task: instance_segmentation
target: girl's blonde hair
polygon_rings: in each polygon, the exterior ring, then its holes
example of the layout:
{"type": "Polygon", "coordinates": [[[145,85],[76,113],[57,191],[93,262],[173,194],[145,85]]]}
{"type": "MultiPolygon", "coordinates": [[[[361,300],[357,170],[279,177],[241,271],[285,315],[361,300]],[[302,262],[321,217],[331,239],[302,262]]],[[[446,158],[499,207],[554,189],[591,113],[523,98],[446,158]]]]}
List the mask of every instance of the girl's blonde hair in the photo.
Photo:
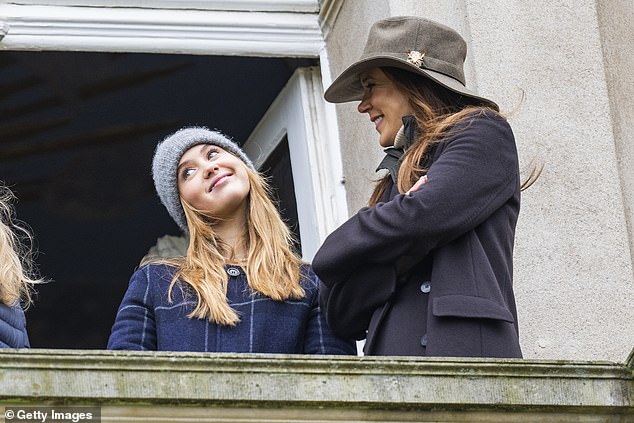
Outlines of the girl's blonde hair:
{"type": "Polygon", "coordinates": [[[9,188],[0,183],[0,303],[11,306],[21,303],[26,308],[30,305],[32,285],[42,281],[36,277],[32,259],[34,254],[31,247],[33,240],[28,230],[15,220],[14,209],[12,205],[15,197],[9,188]]]}
{"type": "MultiPolygon", "coordinates": [[[[464,96],[439,86],[435,83],[410,72],[395,68],[382,68],[384,73],[407,98],[410,105],[419,130],[419,135],[410,148],[404,153],[397,180],[397,186],[400,193],[406,193],[427,170],[421,165],[432,146],[449,136],[457,124],[487,111],[501,115],[498,111],[479,103],[475,99],[464,96]]],[[[389,183],[390,174],[379,180],[369,201],[370,206],[376,205],[381,199],[389,183]]],[[[521,183],[521,190],[528,188],[536,181],[542,171],[534,166],[528,178],[521,183]]]]}
{"type": "MultiPolygon", "coordinates": [[[[300,283],[301,269],[301,260],[293,250],[293,235],[281,217],[270,196],[271,192],[269,185],[263,177],[245,166],[247,170],[250,186],[247,211],[247,225],[244,242],[248,253],[246,272],[249,285],[253,291],[278,301],[303,298],[305,293],[300,283]]],[[[181,199],[190,235],[186,257],[159,260],[178,268],[169,288],[169,298],[171,302],[171,293],[178,280],[185,282],[193,289],[197,296],[197,306],[187,317],[206,319],[220,325],[234,326],[240,320],[238,314],[227,302],[227,292],[228,276],[224,268],[225,260],[223,254],[229,254],[229,249],[217,235],[214,230],[214,218],[193,207],[181,199]]]]}

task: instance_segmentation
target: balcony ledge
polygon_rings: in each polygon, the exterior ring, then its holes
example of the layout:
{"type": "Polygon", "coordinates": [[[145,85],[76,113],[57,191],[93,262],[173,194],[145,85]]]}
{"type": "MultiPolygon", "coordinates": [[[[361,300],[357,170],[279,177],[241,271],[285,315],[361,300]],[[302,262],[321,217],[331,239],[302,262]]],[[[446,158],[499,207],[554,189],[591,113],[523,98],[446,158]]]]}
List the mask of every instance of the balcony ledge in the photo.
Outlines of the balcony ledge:
{"type": "Polygon", "coordinates": [[[102,407],[102,421],[159,421],[254,422],[397,421],[401,422],[456,421],[590,422],[597,421],[634,422],[634,361],[632,354],[626,363],[529,360],[508,359],[504,360],[442,358],[322,356],[156,352],[118,352],[90,350],[7,350],[0,350],[0,405],[97,405],[102,407]]]}

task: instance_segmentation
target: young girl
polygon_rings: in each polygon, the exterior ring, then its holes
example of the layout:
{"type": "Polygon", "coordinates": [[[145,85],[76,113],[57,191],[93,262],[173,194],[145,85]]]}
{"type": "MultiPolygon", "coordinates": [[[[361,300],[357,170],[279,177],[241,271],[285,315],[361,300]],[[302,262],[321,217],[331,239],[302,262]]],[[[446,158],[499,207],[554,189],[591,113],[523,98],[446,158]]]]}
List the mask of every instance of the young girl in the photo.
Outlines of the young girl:
{"type": "Polygon", "coordinates": [[[378,133],[380,146],[386,148],[386,156],[378,168],[388,170],[387,175],[377,185],[367,208],[362,209],[328,237],[313,260],[313,266],[323,283],[321,294],[322,306],[333,329],[342,336],[366,339],[364,352],[369,355],[521,357],[512,276],[512,260],[515,229],[520,206],[520,180],[516,147],[511,129],[494,102],[473,93],[465,87],[463,65],[466,53],[466,43],[457,32],[441,24],[416,17],[394,17],[377,22],[371,28],[363,55],[337,78],[326,92],[326,99],[334,103],[360,100],[358,112],[366,114],[378,133]]]}
{"type": "Polygon", "coordinates": [[[291,235],[269,196],[269,188],[244,152],[233,142],[220,133],[196,126],[180,130],[169,136],[157,146],[153,162],[153,177],[160,199],[181,229],[190,234],[186,257],[159,260],[143,266],[134,273],[117,315],[108,344],[108,349],[325,354],[355,354],[353,341],[339,339],[331,333],[318,305],[318,279],[308,265],[303,265],[291,247],[291,235]]]}
{"type": "Polygon", "coordinates": [[[30,291],[31,285],[40,281],[31,276],[31,252],[22,245],[16,235],[16,231],[30,239],[29,233],[23,228],[17,225],[14,220],[14,212],[11,204],[15,198],[9,188],[0,183],[0,348],[30,348],[26,327],[26,321],[22,306],[26,306],[31,303],[30,291]]]}

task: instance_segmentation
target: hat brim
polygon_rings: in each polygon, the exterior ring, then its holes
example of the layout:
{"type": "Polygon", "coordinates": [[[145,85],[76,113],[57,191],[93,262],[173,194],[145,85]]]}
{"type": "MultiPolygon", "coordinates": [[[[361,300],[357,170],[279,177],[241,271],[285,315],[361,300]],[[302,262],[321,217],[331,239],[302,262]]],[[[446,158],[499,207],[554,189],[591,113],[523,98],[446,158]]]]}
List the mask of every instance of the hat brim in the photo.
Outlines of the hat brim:
{"type": "Polygon", "coordinates": [[[351,65],[336,78],[326,91],[324,96],[326,100],[332,103],[341,103],[353,101],[359,101],[362,99],[364,90],[360,80],[361,73],[374,68],[383,67],[393,67],[405,70],[427,78],[452,91],[470,98],[483,105],[491,107],[497,111],[499,108],[496,103],[486,98],[480,96],[468,89],[459,81],[453,78],[438,72],[416,66],[403,59],[387,55],[381,55],[362,59],[351,65]]]}

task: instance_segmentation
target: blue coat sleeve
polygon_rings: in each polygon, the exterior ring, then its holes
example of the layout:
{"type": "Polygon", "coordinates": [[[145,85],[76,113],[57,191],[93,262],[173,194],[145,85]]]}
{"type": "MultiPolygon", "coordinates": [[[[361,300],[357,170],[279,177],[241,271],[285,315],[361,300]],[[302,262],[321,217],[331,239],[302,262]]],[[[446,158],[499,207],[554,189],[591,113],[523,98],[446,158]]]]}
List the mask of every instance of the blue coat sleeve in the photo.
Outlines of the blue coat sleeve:
{"type": "Polygon", "coordinates": [[[518,158],[514,139],[510,126],[502,117],[492,113],[485,113],[460,124],[439,146],[440,152],[428,170],[428,182],[419,190],[410,195],[398,195],[390,201],[368,208],[364,208],[328,236],[313,260],[313,266],[323,283],[331,287],[350,278],[353,274],[375,266],[396,265],[400,258],[410,256],[422,258],[438,247],[446,244],[480,224],[510,199],[516,191],[519,183],[518,158]]]}
{"type": "Polygon", "coordinates": [[[10,306],[0,303],[0,348],[29,348],[30,346],[26,328],[26,321],[24,313],[20,305],[10,306]]]}
{"type": "Polygon", "coordinates": [[[347,339],[341,338],[335,335],[329,326],[323,313],[319,305],[319,297],[318,293],[319,285],[319,281],[316,275],[311,271],[309,275],[309,279],[312,290],[307,290],[307,295],[311,296],[310,300],[311,308],[309,315],[304,338],[304,354],[311,354],[342,355],[356,355],[356,343],[351,339],[347,339]]]}
{"type": "Polygon", "coordinates": [[[138,269],[132,276],[127,290],[118,311],[108,343],[107,348],[113,350],[157,350],[157,341],[152,292],[152,264],[138,269]]]}

